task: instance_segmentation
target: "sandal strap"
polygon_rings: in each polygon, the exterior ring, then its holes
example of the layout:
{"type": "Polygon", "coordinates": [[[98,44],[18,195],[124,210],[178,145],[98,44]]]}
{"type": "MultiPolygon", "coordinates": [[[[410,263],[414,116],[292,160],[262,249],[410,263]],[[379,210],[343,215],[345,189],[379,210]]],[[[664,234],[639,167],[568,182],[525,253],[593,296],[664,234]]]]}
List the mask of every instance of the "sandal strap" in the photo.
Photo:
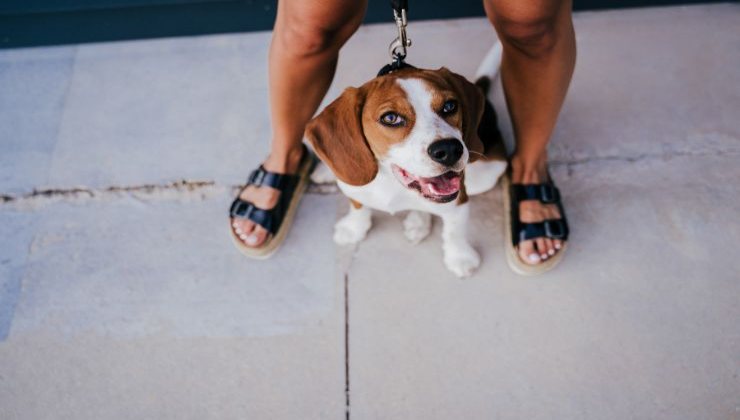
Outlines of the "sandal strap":
{"type": "Polygon", "coordinates": [[[511,198],[511,220],[512,242],[514,246],[518,246],[519,242],[543,237],[552,239],[567,240],[569,233],[569,228],[566,216],[561,201],[561,195],[558,189],[553,182],[538,184],[511,184],[509,193],[511,198]],[[525,223],[520,221],[519,214],[519,203],[527,200],[537,200],[544,204],[553,204],[557,206],[560,214],[560,218],[545,220],[541,222],[531,223],[525,223]]]}
{"type": "Polygon", "coordinates": [[[280,190],[283,190],[289,187],[293,187],[297,183],[299,178],[297,175],[285,174],[281,174],[265,170],[261,164],[258,169],[254,170],[247,179],[247,185],[261,186],[265,186],[280,190]]]}
{"type": "Polygon", "coordinates": [[[229,211],[230,217],[247,219],[259,225],[274,236],[280,228],[293,199],[297,188],[303,176],[308,177],[316,162],[316,157],[303,145],[304,154],[298,168],[303,168],[308,164],[308,171],[303,170],[296,174],[281,174],[268,171],[261,165],[248,176],[247,183],[241,191],[249,185],[270,187],[279,190],[280,194],[274,207],[270,209],[262,209],[250,202],[242,199],[237,196],[232,203],[229,211]]]}
{"type": "Polygon", "coordinates": [[[537,200],[544,204],[556,204],[560,203],[560,193],[557,187],[551,183],[545,183],[541,184],[515,184],[511,185],[512,191],[515,201],[537,200]]]}
{"type": "Polygon", "coordinates": [[[278,200],[277,205],[271,209],[262,209],[256,206],[251,202],[236,198],[233,202],[230,208],[230,217],[237,218],[247,219],[259,225],[271,234],[275,234],[282,221],[282,217],[275,217],[282,214],[282,200],[278,200]]]}
{"type": "Polygon", "coordinates": [[[566,219],[562,218],[563,219],[551,219],[536,223],[519,223],[519,228],[514,238],[514,244],[515,246],[522,241],[545,237],[552,239],[567,240],[569,229],[566,219]]]}

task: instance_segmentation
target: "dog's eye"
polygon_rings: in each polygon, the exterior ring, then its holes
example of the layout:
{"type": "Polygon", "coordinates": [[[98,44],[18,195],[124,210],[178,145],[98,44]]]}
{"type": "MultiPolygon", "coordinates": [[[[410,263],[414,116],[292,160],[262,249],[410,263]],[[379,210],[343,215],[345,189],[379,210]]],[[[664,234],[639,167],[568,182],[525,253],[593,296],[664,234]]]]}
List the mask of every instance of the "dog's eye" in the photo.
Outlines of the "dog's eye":
{"type": "Polygon", "coordinates": [[[458,103],[454,100],[448,100],[444,102],[441,112],[446,115],[454,114],[456,112],[458,103]]]}
{"type": "Polygon", "coordinates": [[[401,116],[396,113],[392,112],[387,112],[381,116],[380,121],[383,125],[394,127],[403,125],[406,121],[401,116]]]}

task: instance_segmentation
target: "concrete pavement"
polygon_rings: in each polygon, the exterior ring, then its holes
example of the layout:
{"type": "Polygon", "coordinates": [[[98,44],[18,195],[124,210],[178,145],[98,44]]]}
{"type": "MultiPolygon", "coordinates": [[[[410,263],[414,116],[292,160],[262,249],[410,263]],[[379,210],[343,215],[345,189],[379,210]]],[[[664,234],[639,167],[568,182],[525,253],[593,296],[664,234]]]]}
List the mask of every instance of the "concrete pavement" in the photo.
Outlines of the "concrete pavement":
{"type": "MultiPolygon", "coordinates": [[[[553,173],[563,193],[573,232],[567,258],[554,272],[532,279],[510,273],[504,259],[500,189],[473,198],[474,244],[484,258],[480,271],[470,279],[458,280],[442,265],[439,229],[417,247],[404,242],[400,217],[378,214],[366,241],[353,248],[336,248],[331,241],[332,223],[348,209],[344,197],[315,187],[304,200],[285,247],[271,261],[257,262],[240,257],[229,242],[225,214],[235,187],[266,154],[269,135],[265,60],[269,34],[259,33],[0,51],[0,364],[0,419],[295,419],[480,419],[740,419],[740,268],[735,243],[740,236],[740,10],[736,3],[700,6],[580,13],[575,18],[579,49],[577,71],[550,149],[553,173]]],[[[484,18],[411,23],[411,62],[421,67],[446,66],[470,76],[495,38],[484,18]]],[[[344,50],[327,102],[345,87],[369,80],[383,62],[393,29],[390,25],[364,25],[344,50]]],[[[500,86],[493,101],[501,113],[505,110],[500,86]]]]}

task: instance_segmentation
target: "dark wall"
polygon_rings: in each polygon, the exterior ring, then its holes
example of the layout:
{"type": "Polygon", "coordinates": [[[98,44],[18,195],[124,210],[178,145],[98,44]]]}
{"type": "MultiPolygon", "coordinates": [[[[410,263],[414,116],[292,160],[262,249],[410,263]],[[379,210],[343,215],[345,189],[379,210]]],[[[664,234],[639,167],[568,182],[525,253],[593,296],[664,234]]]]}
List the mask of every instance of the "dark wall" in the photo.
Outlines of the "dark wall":
{"type": "MultiPolygon", "coordinates": [[[[0,0],[0,48],[5,48],[161,37],[264,30],[271,29],[275,14],[276,0],[0,0]]],[[[409,0],[411,20],[419,20],[483,16],[482,0],[409,0]]],[[[574,0],[574,8],[578,10],[651,6],[690,3],[710,3],[704,0],[574,0]]],[[[388,0],[369,0],[369,7],[365,22],[392,22],[392,17],[388,0]]]]}

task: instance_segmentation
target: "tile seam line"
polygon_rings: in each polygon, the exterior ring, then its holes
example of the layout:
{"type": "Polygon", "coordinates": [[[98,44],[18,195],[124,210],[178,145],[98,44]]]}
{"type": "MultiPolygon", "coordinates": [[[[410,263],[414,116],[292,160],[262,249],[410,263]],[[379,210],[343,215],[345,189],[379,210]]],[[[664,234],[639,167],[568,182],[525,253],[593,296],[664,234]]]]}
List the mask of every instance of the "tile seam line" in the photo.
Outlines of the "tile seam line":
{"type": "Polygon", "coordinates": [[[345,359],[345,419],[350,420],[351,414],[351,392],[350,373],[351,369],[350,362],[350,314],[349,275],[360,248],[360,243],[354,245],[346,266],[343,270],[342,274],[344,293],[344,315],[345,329],[344,333],[345,359]]]}
{"type": "Polygon", "coordinates": [[[349,321],[349,294],[348,290],[349,286],[349,280],[348,273],[345,271],[344,278],[344,319],[345,335],[344,339],[345,355],[345,419],[350,420],[350,410],[351,406],[350,395],[350,364],[349,341],[349,332],[350,328],[349,321]]]}
{"type": "MultiPolygon", "coordinates": [[[[73,49],[71,66],[69,78],[63,95],[61,113],[59,120],[54,133],[54,147],[50,154],[51,158],[49,162],[49,166],[46,173],[46,182],[48,183],[51,175],[51,171],[58,147],[63,124],[65,120],[66,112],[72,86],[74,82],[77,66],[78,57],[80,46],[76,44],[73,49]]],[[[4,202],[0,194],[0,203],[4,202]]]]}

